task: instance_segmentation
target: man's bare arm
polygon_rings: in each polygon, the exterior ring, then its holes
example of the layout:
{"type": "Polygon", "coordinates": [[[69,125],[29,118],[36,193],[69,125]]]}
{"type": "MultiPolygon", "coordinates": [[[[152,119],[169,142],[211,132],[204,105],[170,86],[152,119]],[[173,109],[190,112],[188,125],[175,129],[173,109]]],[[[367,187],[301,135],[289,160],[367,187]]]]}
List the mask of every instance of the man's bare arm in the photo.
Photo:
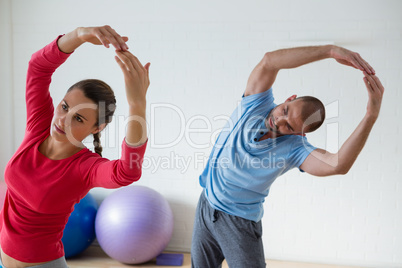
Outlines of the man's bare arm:
{"type": "Polygon", "coordinates": [[[303,170],[310,174],[317,176],[326,176],[340,174],[345,174],[350,170],[358,156],[362,150],[368,138],[374,124],[378,117],[384,92],[384,88],[377,76],[365,73],[364,82],[365,82],[369,97],[366,114],[360,123],[351,135],[344,143],[336,154],[332,154],[322,149],[318,149],[312,152],[306,159],[300,167],[303,170]]]}
{"type": "Polygon", "coordinates": [[[330,45],[324,45],[326,46],[306,47],[301,47],[286,49],[282,49],[271,52],[267,52],[252,72],[248,80],[245,92],[245,96],[261,93],[271,88],[274,83],[279,70],[286,69],[296,68],[306,64],[321,60],[328,58],[333,58],[342,64],[356,68],[369,74],[375,74],[374,70],[359,54],[338,46],[330,45]]]}

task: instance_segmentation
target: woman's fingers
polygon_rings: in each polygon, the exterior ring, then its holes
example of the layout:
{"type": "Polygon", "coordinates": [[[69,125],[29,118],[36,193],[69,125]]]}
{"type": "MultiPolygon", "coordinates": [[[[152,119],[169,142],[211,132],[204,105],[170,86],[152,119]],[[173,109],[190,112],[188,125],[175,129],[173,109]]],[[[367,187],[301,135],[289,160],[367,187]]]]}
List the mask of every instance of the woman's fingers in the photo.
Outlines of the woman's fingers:
{"type": "Polygon", "coordinates": [[[94,29],[94,34],[95,36],[101,43],[103,45],[107,48],[109,48],[110,41],[108,39],[102,32],[100,29],[94,29]]]}
{"type": "Polygon", "coordinates": [[[147,63],[144,68],[138,58],[128,51],[116,51],[117,54],[119,58],[124,65],[128,72],[134,76],[135,77],[137,77],[149,86],[149,69],[150,63],[147,63]]]}
{"type": "MultiPolygon", "coordinates": [[[[122,50],[123,51],[128,50],[128,47],[125,42],[126,42],[114,29],[109,26],[104,26],[102,30],[103,30],[105,35],[109,40],[114,47],[118,50],[122,50]]],[[[127,40],[129,39],[126,36],[127,40]]]]}
{"type": "Polygon", "coordinates": [[[84,42],[88,42],[97,45],[102,45],[108,48],[112,45],[116,50],[121,51],[127,51],[128,47],[126,43],[128,41],[128,37],[121,36],[113,29],[107,25],[106,26],[96,27],[78,27],[76,32],[78,39],[84,42]]]}
{"type": "Polygon", "coordinates": [[[129,71],[123,61],[117,56],[115,56],[115,59],[118,64],[123,72],[125,76],[129,73],[129,71]]]}
{"type": "Polygon", "coordinates": [[[146,74],[147,70],[145,68],[141,63],[137,57],[132,54],[132,53],[128,51],[123,51],[125,52],[120,52],[123,56],[124,54],[125,59],[130,62],[135,71],[139,74],[143,74],[142,75],[146,74]]]}
{"type": "Polygon", "coordinates": [[[137,73],[132,61],[128,56],[127,52],[120,51],[116,51],[117,54],[119,58],[123,63],[128,72],[135,74],[137,73]]]}
{"type": "Polygon", "coordinates": [[[147,63],[144,67],[141,63],[138,58],[128,51],[116,51],[117,54],[120,60],[126,67],[128,71],[141,77],[147,82],[149,83],[149,71],[150,63],[147,63]]]}
{"type": "Polygon", "coordinates": [[[151,63],[147,63],[144,67],[137,57],[133,55],[129,52],[127,52],[131,54],[133,62],[135,63],[134,65],[136,69],[140,74],[144,81],[144,82],[149,84],[149,75],[148,71],[150,64],[151,63]]]}
{"type": "Polygon", "coordinates": [[[135,56],[131,53],[130,52],[126,52],[127,55],[130,59],[133,65],[137,72],[142,73],[144,73],[144,69],[142,65],[136,56],[135,56]]]}
{"type": "Polygon", "coordinates": [[[149,80],[148,76],[149,62],[144,68],[138,59],[134,55],[127,51],[116,51],[117,56],[114,57],[121,68],[123,72],[125,81],[126,89],[127,99],[129,103],[133,103],[144,100],[149,86],[149,80]]]}
{"type": "MultiPolygon", "coordinates": [[[[128,41],[128,37],[124,37],[120,36],[114,29],[107,25],[106,26],[98,27],[92,27],[87,29],[92,29],[92,33],[94,37],[99,40],[99,42],[107,48],[109,48],[111,43],[117,50],[125,51],[129,49],[126,43],[128,41]]],[[[92,42],[95,43],[97,42],[92,42]]]]}
{"type": "Polygon", "coordinates": [[[146,71],[147,74],[148,84],[150,80],[149,79],[149,69],[151,64],[149,61],[144,67],[146,71]]]}

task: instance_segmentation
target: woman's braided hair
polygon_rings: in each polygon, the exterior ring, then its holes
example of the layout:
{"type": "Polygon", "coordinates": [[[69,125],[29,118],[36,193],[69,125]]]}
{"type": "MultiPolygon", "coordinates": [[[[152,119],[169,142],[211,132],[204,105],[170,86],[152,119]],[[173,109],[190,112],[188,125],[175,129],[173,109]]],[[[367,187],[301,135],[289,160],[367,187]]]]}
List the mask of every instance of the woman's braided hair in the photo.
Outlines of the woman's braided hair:
{"type": "MultiPolygon", "coordinates": [[[[116,101],[114,93],[110,86],[106,83],[100,80],[94,79],[88,79],[77,82],[68,89],[68,92],[74,89],[81,89],[85,96],[93,101],[98,107],[98,119],[95,125],[99,126],[104,123],[109,124],[112,120],[116,105],[116,101]]],[[[93,134],[94,139],[93,143],[95,148],[95,152],[101,156],[102,151],[103,149],[101,145],[100,136],[100,132],[93,134]]]]}

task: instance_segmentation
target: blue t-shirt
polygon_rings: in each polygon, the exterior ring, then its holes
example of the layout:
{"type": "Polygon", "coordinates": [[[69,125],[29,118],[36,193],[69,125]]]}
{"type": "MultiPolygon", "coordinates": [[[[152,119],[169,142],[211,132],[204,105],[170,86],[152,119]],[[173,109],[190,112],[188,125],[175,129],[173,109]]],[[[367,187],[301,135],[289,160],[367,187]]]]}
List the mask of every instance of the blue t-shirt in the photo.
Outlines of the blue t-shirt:
{"type": "Polygon", "coordinates": [[[295,135],[286,135],[272,139],[258,140],[269,131],[266,127],[265,120],[271,110],[275,107],[272,88],[264,92],[244,97],[221,132],[212,150],[205,168],[199,179],[201,185],[205,190],[206,196],[212,207],[230,214],[257,222],[261,220],[263,213],[263,203],[270,190],[271,185],[277,177],[291,169],[300,166],[311,152],[317,149],[307,142],[306,137],[295,135]]]}

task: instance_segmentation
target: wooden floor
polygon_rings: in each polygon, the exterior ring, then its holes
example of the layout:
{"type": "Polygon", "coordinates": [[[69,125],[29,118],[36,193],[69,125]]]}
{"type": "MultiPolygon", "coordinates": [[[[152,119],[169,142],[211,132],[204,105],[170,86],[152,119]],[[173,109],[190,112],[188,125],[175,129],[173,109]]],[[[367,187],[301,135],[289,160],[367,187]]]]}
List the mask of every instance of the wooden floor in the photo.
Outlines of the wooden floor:
{"type": "MultiPolygon", "coordinates": [[[[68,259],[67,262],[70,268],[110,268],[133,267],[146,267],[148,268],[153,267],[158,268],[163,266],[157,266],[155,260],[144,264],[138,265],[128,265],[122,264],[110,258],[104,253],[101,248],[96,246],[92,246],[86,250],[86,251],[76,258],[68,259]]],[[[267,260],[267,267],[270,268],[352,268],[351,266],[347,266],[327,265],[320,264],[302,263],[279,261],[267,260]]],[[[190,254],[186,253],[185,252],[183,266],[180,267],[191,268],[190,254]]],[[[226,262],[221,266],[224,268],[228,268],[226,262]]],[[[353,268],[357,268],[354,265],[353,268]]],[[[174,266],[168,266],[171,267],[176,267],[174,266]]]]}

